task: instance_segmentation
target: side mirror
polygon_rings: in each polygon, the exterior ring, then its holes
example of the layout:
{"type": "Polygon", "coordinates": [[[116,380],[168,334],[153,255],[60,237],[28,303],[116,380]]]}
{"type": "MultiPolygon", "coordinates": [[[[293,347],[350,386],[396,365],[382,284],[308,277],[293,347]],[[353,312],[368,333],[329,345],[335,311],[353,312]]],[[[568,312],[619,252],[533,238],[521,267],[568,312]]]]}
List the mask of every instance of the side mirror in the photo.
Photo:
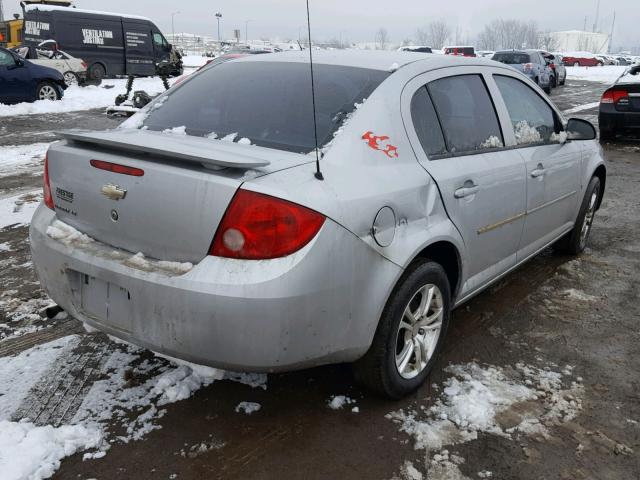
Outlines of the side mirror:
{"type": "Polygon", "coordinates": [[[575,118],[571,118],[568,122],[566,130],[567,132],[567,140],[592,140],[596,139],[597,135],[595,127],[589,121],[581,119],[575,118]]]}

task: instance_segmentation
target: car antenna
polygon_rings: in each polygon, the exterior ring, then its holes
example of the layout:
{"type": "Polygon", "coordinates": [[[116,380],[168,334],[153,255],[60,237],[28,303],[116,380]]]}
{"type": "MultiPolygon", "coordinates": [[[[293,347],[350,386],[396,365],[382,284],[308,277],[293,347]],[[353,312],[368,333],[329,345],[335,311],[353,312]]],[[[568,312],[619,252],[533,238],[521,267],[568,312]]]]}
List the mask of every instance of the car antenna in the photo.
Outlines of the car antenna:
{"type": "Polygon", "coordinates": [[[314,76],[311,31],[310,19],[309,0],[306,0],[307,14],[308,33],[311,79],[312,100],[313,110],[315,148],[316,162],[316,167],[315,178],[319,180],[325,180],[320,169],[320,160],[318,140],[317,123],[316,109],[314,76]]]}

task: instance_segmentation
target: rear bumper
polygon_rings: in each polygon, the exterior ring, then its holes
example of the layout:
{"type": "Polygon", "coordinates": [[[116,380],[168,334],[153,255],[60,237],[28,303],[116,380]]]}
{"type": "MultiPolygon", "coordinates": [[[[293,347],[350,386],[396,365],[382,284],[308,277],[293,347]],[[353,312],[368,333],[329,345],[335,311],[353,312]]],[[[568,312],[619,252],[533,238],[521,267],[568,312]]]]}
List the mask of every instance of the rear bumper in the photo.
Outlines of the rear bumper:
{"type": "Polygon", "coordinates": [[[186,274],[177,276],[139,270],[125,265],[108,254],[111,247],[95,243],[91,248],[67,246],[47,236],[46,229],[55,219],[55,213],[41,204],[34,216],[30,229],[30,239],[34,264],[43,287],[54,301],[75,317],[100,330],[130,342],[170,356],[201,364],[240,371],[281,371],[355,360],[364,354],[370,345],[382,310],[393,285],[401,272],[399,267],[385,259],[352,234],[328,219],[317,237],[301,251],[282,259],[252,262],[207,257],[186,274]],[[93,277],[127,292],[131,299],[117,306],[118,318],[100,318],[86,310],[82,297],[82,275],[93,277]]]}
{"type": "Polygon", "coordinates": [[[615,109],[615,106],[606,104],[601,104],[599,114],[599,124],[600,130],[611,131],[621,131],[631,129],[635,130],[640,129],[640,112],[629,112],[619,111],[615,109]]]}

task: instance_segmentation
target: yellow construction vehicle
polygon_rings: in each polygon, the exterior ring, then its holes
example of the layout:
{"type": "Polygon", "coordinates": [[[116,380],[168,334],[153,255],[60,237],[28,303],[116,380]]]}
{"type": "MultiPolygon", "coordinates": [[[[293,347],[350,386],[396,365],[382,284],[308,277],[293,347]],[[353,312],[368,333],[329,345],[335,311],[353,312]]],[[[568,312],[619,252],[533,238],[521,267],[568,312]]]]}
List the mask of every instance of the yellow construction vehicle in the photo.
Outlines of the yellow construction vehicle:
{"type": "Polygon", "coordinates": [[[0,22],[0,46],[3,46],[7,48],[12,48],[18,46],[22,43],[23,25],[23,20],[17,17],[16,19],[0,22]]]}

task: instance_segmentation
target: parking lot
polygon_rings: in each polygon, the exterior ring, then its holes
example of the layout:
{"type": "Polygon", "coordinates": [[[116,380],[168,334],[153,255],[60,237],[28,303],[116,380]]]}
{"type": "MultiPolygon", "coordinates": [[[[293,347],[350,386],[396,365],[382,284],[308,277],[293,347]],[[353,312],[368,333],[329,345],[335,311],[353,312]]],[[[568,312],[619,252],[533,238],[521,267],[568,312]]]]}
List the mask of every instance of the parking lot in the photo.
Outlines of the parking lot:
{"type": "MultiPolygon", "coordinates": [[[[340,365],[277,375],[241,375],[174,365],[146,351],[113,342],[102,334],[86,332],[80,323],[62,313],[50,320],[39,312],[51,303],[39,287],[29,256],[27,220],[0,228],[0,357],[6,357],[0,378],[24,393],[0,392],[0,410],[12,401],[18,405],[14,418],[29,418],[38,425],[58,426],[80,422],[101,428],[109,448],[95,446],[63,460],[54,478],[240,478],[511,479],[640,479],[640,305],[640,229],[637,188],[640,183],[640,143],[635,137],[604,145],[608,174],[604,203],[597,215],[587,252],[576,259],[546,251],[455,312],[445,350],[427,384],[409,398],[394,403],[376,398],[354,384],[349,367],[340,365]],[[19,380],[24,356],[49,360],[32,382],[19,380]]],[[[100,109],[81,112],[5,117],[0,125],[0,147],[50,143],[61,128],[107,129],[118,124],[100,109]]],[[[30,160],[1,178],[0,207],[27,214],[37,201],[42,178],[42,148],[35,146],[30,160]]],[[[552,98],[568,115],[597,121],[597,105],[606,84],[573,80],[553,91],[552,98]]]]}

